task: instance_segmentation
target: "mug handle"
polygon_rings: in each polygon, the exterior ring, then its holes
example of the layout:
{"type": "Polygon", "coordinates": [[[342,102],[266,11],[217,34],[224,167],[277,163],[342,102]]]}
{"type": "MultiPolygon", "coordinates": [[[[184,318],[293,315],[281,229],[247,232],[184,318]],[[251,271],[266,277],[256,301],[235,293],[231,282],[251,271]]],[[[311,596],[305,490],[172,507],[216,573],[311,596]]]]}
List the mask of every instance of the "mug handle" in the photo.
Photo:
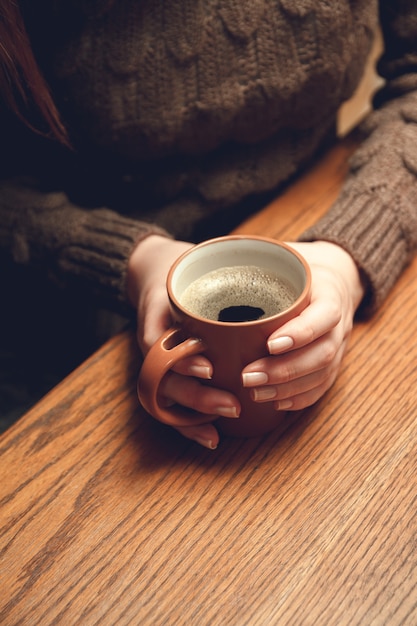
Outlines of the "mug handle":
{"type": "Polygon", "coordinates": [[[180,328],[172,327],[165,332],[151,348],[145,357],[138,378],[137,391],[140,402],[147,412],[163,423],[172,426],[189,426],[207,423],[207,417],[201,416],[194,416],[184,407],[177,405],[166,407],[161,406],[158,400],[160,384],[164,376],[172,367],[176,363],[186,357],[199,354],[205,350],[205,346],[202,340],[194,337],[184,338],[180,328]]]}

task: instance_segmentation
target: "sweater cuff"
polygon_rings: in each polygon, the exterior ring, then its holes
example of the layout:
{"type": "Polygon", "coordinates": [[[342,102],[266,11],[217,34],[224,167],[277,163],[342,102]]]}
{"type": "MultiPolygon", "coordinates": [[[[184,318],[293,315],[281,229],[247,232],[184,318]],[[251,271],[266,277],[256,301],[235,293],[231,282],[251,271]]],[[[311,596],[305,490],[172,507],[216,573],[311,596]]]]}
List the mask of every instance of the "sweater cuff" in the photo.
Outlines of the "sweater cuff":
{"type": "Polygon", "coordinates": [[[396,194],[394,189],[391,193],[365,190],[360,192],[352,186],[345,191],[327,214],[299,237],[299,241],[325,240],[339,245],[349,253],[357,265],[364,280],[367,290],[358,312],[362,315],[370,315],[381,305],[403,270],[410,260],[412,247],[401,223],[404,203],[411,202],[416,189],[414,177],[401,181],[401,194],[396,194]]]}
{"type": "Polygon", "coordinates": [[[76,223],[76,237],[58,252],[57,265],[63,276],[73,276],[85,283],[93,290],[95,295],[108,304],[120,303],[124,309],[131,308],[127,297],[126,286],[128,261],[135,247],[147,236],[154,234],[171,237],[166,231],[154,224],[142,222],[127,218],[107,209],[98,209],[88,212],[80,211],[82,218],[76,223]]]}

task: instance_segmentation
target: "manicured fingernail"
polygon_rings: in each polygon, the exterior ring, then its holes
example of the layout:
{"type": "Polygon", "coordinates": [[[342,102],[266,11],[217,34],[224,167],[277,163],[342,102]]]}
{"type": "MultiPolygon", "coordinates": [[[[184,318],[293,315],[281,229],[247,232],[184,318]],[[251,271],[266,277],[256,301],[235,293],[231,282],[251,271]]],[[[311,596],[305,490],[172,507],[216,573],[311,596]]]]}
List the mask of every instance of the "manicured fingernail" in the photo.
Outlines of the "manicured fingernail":
{"type": "Polygon", "coordinates": [[[276,354],[289,349],[294,345],[294,340],[288,336],[283,336],[285,337],[280,337],[272,339],[268,341],[268,348],[271,354],[276,354]]]}
{"type": "Polygon", "coordinates": [[[256,401],[271,400],[276,398],[277,393],[277,389],[273,386],[268,386],[270,387],[256,388],[251,391],[253,395],[253,399],[256,401]]]}
{"type": "Polygon", "coordinates": [[[195,376],[199,378],[206,379],[211,379],[212,377],[210,367],[201,365],[191,365],[188,370],[190,375],[195,376]]]}
{"type": "Polygon", "coordinates": [[[264,384],[268,382],[268,375],[263,372],[248,372],[242,374],[243,386],[251,386],[255,385],[264,384]]]}
{"type": "Polygon", "coordinates": [[[209,425],[201,425],[199,426],[191,427],[187,427],[182,430],[181,428],[178,429],[184,436],[191,440],[192,440],[206,448],[213,450],[217,448],[217,443],[214,443],[213,438],[213,428],[209,425]]]}
{"type": "Polygon", "coordinates": [[[292,408],[293,404],[294,403],[290,400],[289,399],[285,400],[281,400],[275,403],[275,409],[278,410],[288,410],[292,408]]]}
{"type": "Polygon", "coordinates": [[[217,448],[217,444],[216,446],[211,439],[205,439],[204,437],[198,436],[194,436],[193,439],[196,443],[198,443],[204,447],[208,448],[209,449],[214,450],[217,448]]]}
{"type": "Polygon", "coordinates": [[[223,417],[233,418],[237,418],[239,417],[239,413],[238,409],[234,406],[218,406],[214,411],[214,413],[223,417]]]}

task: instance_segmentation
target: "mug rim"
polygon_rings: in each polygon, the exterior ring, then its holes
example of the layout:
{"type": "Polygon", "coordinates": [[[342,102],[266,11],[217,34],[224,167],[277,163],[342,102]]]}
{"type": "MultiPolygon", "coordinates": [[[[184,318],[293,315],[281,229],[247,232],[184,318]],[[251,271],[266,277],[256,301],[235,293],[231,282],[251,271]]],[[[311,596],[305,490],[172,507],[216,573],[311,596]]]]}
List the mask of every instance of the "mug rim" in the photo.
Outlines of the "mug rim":
{"type": "Polygon", "coordinates": [[[299,308],[300,304],[309,295],[311,288],[311,271],[308,263],[302,255],[288,244],[277,239],[255,235],[225,235],[219,237],[211,238],[194,245],[179,256],[172,265],[167,275],[166,286],[169,299],[172,305],[177,309],[185,316],[213,326],[229,328],[234,327],[249,327],[261,325],[274,320],[278,321],[285,317],[291,317],[291,313],[299,308]],[[233,322],[214,320],[201,316],[192,312],[181,304],[170,287],[174,273],[183,260],[196,250],[210,245],[217,242],[228,241],[234,240],[248,240],[264,242],[283,248],[292,255],[297,258],[304,270],[305,274],[305,283],[301,292],[293,303],[282,311],[273,315],[259,319],[240,322],[233,322]]]}

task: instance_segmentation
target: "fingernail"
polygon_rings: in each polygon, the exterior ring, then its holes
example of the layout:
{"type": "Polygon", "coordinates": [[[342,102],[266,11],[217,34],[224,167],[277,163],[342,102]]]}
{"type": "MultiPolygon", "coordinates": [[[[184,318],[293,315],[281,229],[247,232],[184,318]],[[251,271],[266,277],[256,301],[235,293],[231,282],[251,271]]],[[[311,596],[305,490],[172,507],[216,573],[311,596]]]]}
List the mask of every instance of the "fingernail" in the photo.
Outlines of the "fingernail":
{"type": "Polygon", "coordinates": [[[275,403],[275,409],[278,410],[287,410],[292,408],[293,404],[294,403],[290,400],[281,400],[275,403]]]}
{"type": "Polygon", "coordinates": [[[213,428],[208,425],[199,425],[201,426],[190,427],[186,427],[184,430],[178,429],[184,436],[191,440],[192,440],[206,448],[213,450],[217,448],[217,443],[214,443],[212,438],[213,436],[213,428]]]}
{"type": "Polygon", "coordinates": [[[243,386],[250,386],[255,385],[264,384],[268,382],[268,375],[263,372],[248,372],[242,374],[243,386]]]}
{"type": "Polygon", "coordinates": [[[206,439],[200,436],[195,436],[194,435],[193,440],[203,446],[214,451],[217,447],[218,446],[212,443],[214,442],[210,439],[206,439]]]}
{"type": "Polygon", "coordinates": [[[195,376],[199,378],[206,379],[211,379],[212,377],[211,371],[209,367],[208,366],[196,365],[191,365],[188,370],[190,375],[195,376]]]}
{"type": "Polygon", "coordinates": [[[277,394],[277,391],[276,387],[270,386],[271,387],[257,388],[253,389],[251,393],[253,394],[253,397],[255,401],[269,400],[275,399],[277,394]]]}
{"type": "Polygon", "coordinates": [[[288,336],[283,336],[285,337],[280,337],[272,339],[268,341],[268,348],[270,352],[274,354],[290,349],[294,344],[294,340],[288,336]]]}
{"type": "Polygon", "coordinates": [[[220,415],[224,417],[233,418],[238,418],[239,414],[238,409],[234,406],[223,407],[221,406],[222,407],[217,407],[214,411],[214,413],[220,415]]]}

